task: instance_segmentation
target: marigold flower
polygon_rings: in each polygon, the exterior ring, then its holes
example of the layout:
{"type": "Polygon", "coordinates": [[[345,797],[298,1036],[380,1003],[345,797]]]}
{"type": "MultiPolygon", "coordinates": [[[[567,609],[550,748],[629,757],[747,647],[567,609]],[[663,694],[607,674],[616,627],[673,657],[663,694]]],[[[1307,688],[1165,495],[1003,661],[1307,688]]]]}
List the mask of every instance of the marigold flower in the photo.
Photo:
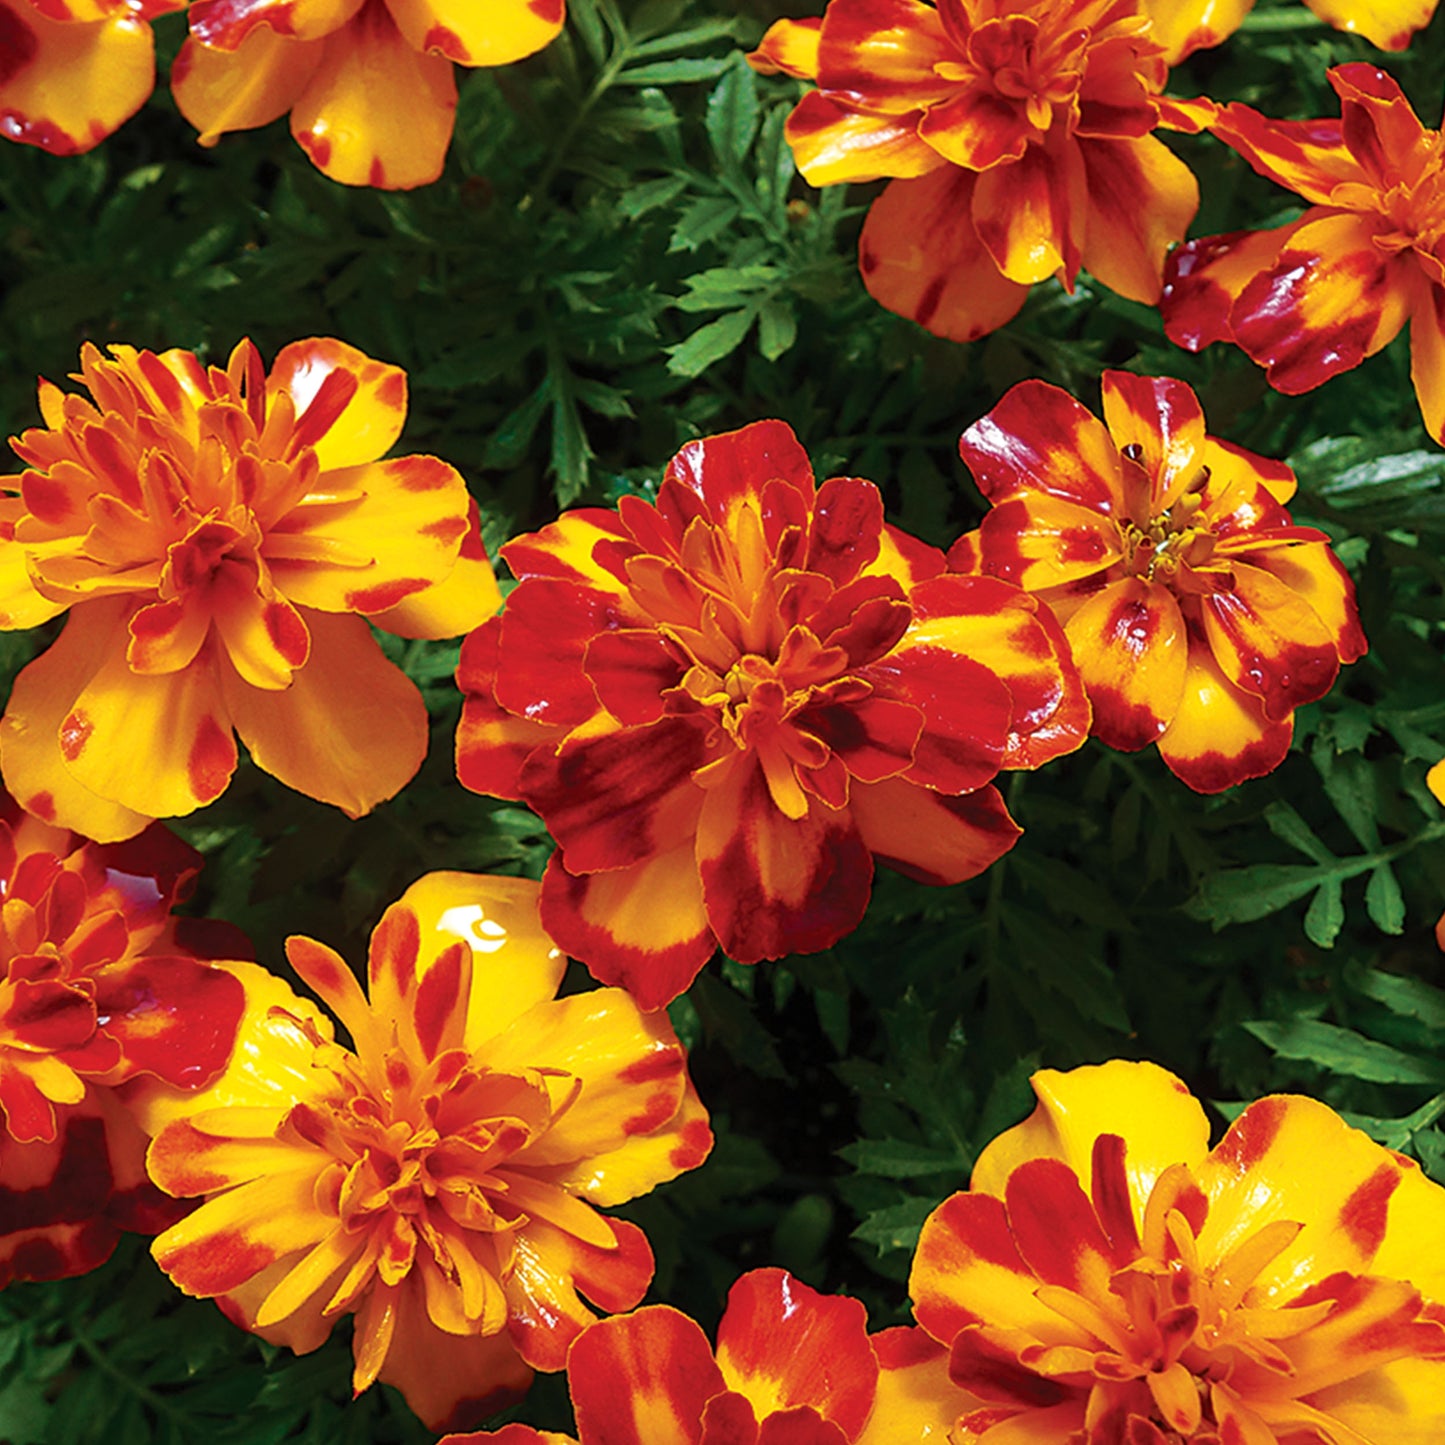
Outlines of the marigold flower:
{"type": "Polygon", "coordinates": [[[265,772],[356,817],[396,792],[415,774],[427,747],[427,717],[418,689],[382,655],[367,623],[410,637],[446,637],[474,627],[500,603],[464,482],[450,466],[426,455],[376,461],[397,440],[407,408],[405,374],[338,341],[316,338],[284,347],[268,376],[249,341],[236,347],[225,370],[205,367],[192,353],[83,348],[81,376],[94,401],[41,382],[40,405],[46,424],[11,442],[28,469],[0,484],[0,628],[29,628],[71,609],[60,639],[19,675],[0,726],[0,766],[10,790],[32,813],[106,841],[133,835],[154,817],[187,814],[223,793],[237,762],[234,728],[265,772]]]}
{"type": "Polygon", "coordinates": [[[954,341],[970,341],[1006,323],[1021,307],[1030,286],[1055,274],[1070,290],[1081,266],[1119,294],[1151,304],[1159,298],[1164,251],[1182,238],[1199,205],[1193,173],[1152,133],[1158,125],[1196,131],[1213,110],[1211,103],[1167,100],[1161,95],[1168,69],[1138,0],[937,0],[832,0],[822,19],[776,22],[749,61],[762,72],[780,71],[818,83],[791,113],[785,132],[801,174],[813,185],[893,178],[871,208],[859,242],[863,284],[882,305],[954,341]]]}
{"type": "MultiPolygon", "coordinates": [[[[854,1445],[873,1410],[879,1368],[867,1334],[865,1308],[853,1298],[820,1295],[781,1269],[753,1269],[735,1282],[718,1328],[716,1355],[698,1324],[670,1306],[655,1305],[590,1326],[574,1343],[568,1361],[568,1382],[581,1445],[652,1445],[701,1439],[773,1445],[854,1445]]],[[[549,1445],[569,1439],[513,1424],[500,1431],[447,1437],[440,1445],[549,1445]]]]}
{"type": "Polygon", "coordinates": [[[429,183],[441,174],[453,129],[457,95],[452,65],[497,67],[542,50],[562,30],[566,0],[252,0],[193,0],[189,10],[191,32],[172,69],[171,82],[178,109],[198,129],[202,146],[214,145],[223,133],[265,125],[289,113],[291,133],[320,171],[344,184],[404,190],[429,183]]]}
{"type": "Polygon", "coordinates": [[[145,1136],[120,1099],[126,1083],[148,1075],[183,1092],[209,1084],[231,1054],[244,1003],[242,988],[230,974],[201,960],[215,950],[243,957],[249,948],[239,933],[173,919],[169,909],[189,894],[201,857],[159,824],[123,844],[98,845],[29,817],[0,791],[0,1124],[0,1286],[14,1279],[49,1279],[85,1272],[108,1258],[122,1230],[153,1233],[176,1219],[178,1210],[147,1181],[144,1166],[145,1136]]]}
{"type": "Polygon", "coordinates": [[[1370,64],[1353,63],[1328,72],[1343,107],[1340,120],[1274,121],[1241,104],[1228,105],[1210,128],[1261,174],[1296,192],[1311,204],[1300,219],[1272,230],[1235,232],[1192,240],[1171,255],[1161,309],[1169,338],[1193,351],[1217,340],[1234,341],[1266,369],[1271,386],[1290,395],[1310,390],[1381,350],[1409,323],[1413,382],[1428,432],[1445,442],[1445,173],[1440,132],[1424,129],[1394,79],[1370,64]]]}
{"type": "Polygon", "coordinates": [[[1062,622],[1093,708],[1093,733],[1109,746],[1132,752],[1155,742],[1170,770],[1198,792],[1215,792],[1275,768],[1290,747],[1294,709],[1327,693],[1340,667],[1366,651],[1350,582],[1321,531],[1295,525],[1283,506],[1297,486],[1291,469],[1208,435],[1195,393],[1179,380],[1105,372],[1103,423],[1062,390],[1035,379],[1017,385],[961,438],[960,452],[992,507],[979,529],[955,543],[949,565],[1013,581],[1039,596],[1062,622]]]}
{"type": "MultiPolygon", "coordinates": [[[[1233,34],[1253,8],[1255,0],[1146,0],[1145,7],[1154,22],[1154,37],[1165,47],[1167,64],[1173,65],[1195,50],[1217,45],[1233,34]]],[[[1303,0],[1316,17],[1339,30],[1360,34],[1379,48],[1395,51],[1407,48],[1415,32],[1430,22],[1438,0],[1303,0]]]]}
{"type": "Polygon", "coordinates": [[[785,423],[770,421],[688,444],[669,464],[655,505],[627,496],[615,512],[582,508],[503,549],[520,581],[504,611],[465,641],[457,680],[467,697],[457,738],[459,778],[475,791],[523,799],[544,818],[560,846],[543,879],[542,915],[553,938],[606,982],[622,982],[646,1008],[660,1007],[685,989],[719,943],[741,963],[826,948],[859,923],[867,904],[875,858],[930,884],[974,877],[1011,846],[1019,832],[990,781],[1001,768],[1031,768],[1081,745],[1088,708],[1054,619],[1018,588],[990,579],[945,576],[943,554],[886,525],[877,487],[854,477],[815,483],[806,455],[785,423]]]}
{"type": "Polygon", "coordinates": [[[147,1159],[152,1178],[169,1194],[206,1200],[154,1242],[155,1259],[186,1294],[218,1298],[231,1319],[301,1353],[318,1347],[341,1312],[356,1313],[354,1389],[390,1381],[432,1429],[463,1428],[524,1393],[533,1369],[559,1370],[573,1338],[595,1317],[577,1291],[612,1312],[636,1306],[652,1277],[653,1257],[641,1229],[597,1213],[702,1163],[712,1143],[707,1117],[686,1074],[685,1056],[664,1015],[644,1015],[624,992],[607,989],[555,999],[566,961],[539,927],[535,882],[438,872],[420,879],[386,912],[371,939],[368,1000],[342,958],[304,936],[287,940],[288,960],[348,1029],[355,1051],[335,1043],[330,1019],[271,977],[247,981],[252,1000],[232,1065],[208,1091],[188,1101],[153,1095],[137,1107],[156,1136],[147,1159]]]}
{"type": "MultiPolygon", "coordinates": [[[[1441,759],[1429,770],[1426,781],[1432,793],[1441,804],[1445,806],[1445,759],[1441,759]]],[[[1435,935],[1438,946],[1445,952],[1445,912],[1442,913],[1435,926],[1435,935]]]]}
{"type": "Polygon", "coordinates": [[[108,137],[143,105],[155,85],[154,43],[149,21],[161,14],[184,7],[186,0],[0,0],[0,136],[63,156],[86,152],[108,137]]]}
{"type": "Polygon", "coordinates": [[[960,1417],[957,1438],[989,1445],[1027,1441],[1031,1445],[1163,1445],[1176,1440],[1212,1445],[1300,1445],[1306,1441],[1380,1445],[1445,1438],[1445,1271],[1445,1193],[1408,1160],[1375,1144],[1320,1103],[1297,1096],[1271,1096],[1248,1106],[1211,1152],[1205,1113],[1176,1078],[1154,1065],[1118,1062],[1034,1076],[1038,1105],[1030,1119],[996,1139],[978,1159],[969,1191],[952,1195],[925,1222],[909,1282],[917,1320],[950,1351],[950,1377],[984,1402],[960,1417]]]}

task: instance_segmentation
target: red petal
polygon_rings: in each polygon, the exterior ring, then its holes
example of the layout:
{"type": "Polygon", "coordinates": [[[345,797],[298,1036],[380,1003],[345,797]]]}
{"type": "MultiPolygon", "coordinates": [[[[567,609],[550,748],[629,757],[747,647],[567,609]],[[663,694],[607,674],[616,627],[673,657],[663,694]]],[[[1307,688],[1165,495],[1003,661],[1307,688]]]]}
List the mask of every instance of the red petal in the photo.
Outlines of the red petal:
{"type": "Polygon", "coordinates": [[[813,471],[807,456],[789,425],[780,421],[759,421],[738,430],[688,442],[673,458],[665,473],[664,482],[676,482],[693,493],[707,505],[715,522],[723,525],[738,504],[746,499],[760,499],[766,483],[775,482],[794,492],[811,508],[814,497],[813,471]]]}
{"type": "Polygon", "coordinates": [[[583,668],[601,703],[618,721],[628,726],[651,724],[663,716],[664,706],[663,692],[678,685],[689,664],[657,630],[628,629],[598,634],[587,647],[583,668]]]}
{"type": "Polygon", "coordinates": [[[498,616],[477,629],[464,641],[456,680],[465,697],[456,738],[456,763],[459,780],[472,791],[507,798],[521,798],[521,770],[533,749],[549,741],[561,740],[563,729],[516,716],[497,704],[493,690],[497,671],[501,621],[498,616]]]}
{"type": "Polygon", "coordinates": [[[977,876],[1011,848],[1022,832],[1009,815],[997,790],[991,785],[960,797],[946,797],[898,778],[869,786],[854,787],[849,808],[864,842],[877,861],[926,884],[945,885],[977,876]]]}

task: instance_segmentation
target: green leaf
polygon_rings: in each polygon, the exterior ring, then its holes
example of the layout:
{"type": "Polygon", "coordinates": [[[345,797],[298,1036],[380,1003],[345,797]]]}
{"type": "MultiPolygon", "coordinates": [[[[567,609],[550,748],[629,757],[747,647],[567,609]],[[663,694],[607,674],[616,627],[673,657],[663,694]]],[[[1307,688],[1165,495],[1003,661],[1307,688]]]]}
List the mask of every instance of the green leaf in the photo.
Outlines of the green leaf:
{"type": "Polygon", "coordinates": [[[774,361],[791,349],[797,338],[797,320],[792,306],[783,300],[771,299],[764,303],[759,314],[759,350],[767,360],[774,361]]]}
{"type": "Polygon", "coordinates": [[[714,78],[728,68],[729,63],[726,59],[679,58],[624,69],[616,80],[618,84],[636,86],[654,86],[694,82],[714,78]]]}
{"type": "Polygon", "coordinates": [[[672,234],[669,251],[694,251],[729,227],[739,215],[739,205],[728,197],[714,197],[697,199],[685,209],[672,234]]]}
{"type": "Polygon", "coordinates": [[[1307,911],[1304,922],[1304,930],[1310,941],[1323,948],[1331,948],[1342,928],[1345,916],[1342,880],[1336,877],[1328,879],[1320,886],[1307,911]]]}
{"type": "Polygon", "coordinates": [[[1257,920],[1280,910],[1323,883],[1320,868],[1311,866],[1264,864],[1220,871],[1203,879],[1195,895],[1184,908],[1189,916],[1208,921],[1218,930],[1230,924],[1257,920]]]}
{"type": "Polygon", "coordinates": [[[1406,907],[1397,879],[1388,863],[1381,863],[1372,872],[1366,891],[1366,905],[1370,918],[1382,932],[1397,935],[1403,932],[1406,915],[1406,907]]]}
{"type": "Polygon", "coordinates": [[[916,1248],[921,1228],[937,1201],[925,1198],[912,1198],[897,1204],[872,1211],[853,1232],[853,1238],[873,1245],[881,1254],[902,1250],[912,1251],[916,1248]]]}
{"type": "Polygon", "coordinates": [[[737,349],[749,331],[757,314],[757,308],[750,306],[728,314],[700,328],[680,344],[669,348],[668,370],[673,374],[689,378],[699,376],[711,366],[737,349]]]}
{"type": "Polygon", "coordinates": [[[1336,1074],[1381,1084],[1439,1084],[1445,1083],[1445,1060],[1426,1059],[1411,1055],[1346,1029],[1315,1020],[1297,1019],[1286,1021],[1248,1021],[1243,1026],[1283,1058],[1309,1062],[1336,1074]]]}
{"type": "Polygon", "coordinates": [[[917,1177],[943,1173],[963,1174],[968,1164],[957,1149],[945,1149],[930,1145],[894,1140],[861,1140],[839,1149],[839,1154],[859,1172],[897,1179],[917,1177]]]}
{"type": "Polygon", "coordinates": [[[1445,993],[1417,978],[1371,969],[1350,980],[1359,992],[1404,1017],[1417,1019],[1430,1028],[1445,1031],[1445,993]]]}
{"type": "Polygon", "coordinates": [[[724,166],[740,164],[751,147],[760,121],[761,113],[755,74],[740,54],[735,56],[708,101],[706,116],[707,133],[715,154],[724,166]]]}
{"type": "Polygon", "coordinates": [[[1318,863],[1329,863],[1335,861],[1334,856],[1319,840],[1298,812],[1288,803],[1277,801],[1266,807],[1264,814],[1265,822],[1274,835],[1318,863]]]}

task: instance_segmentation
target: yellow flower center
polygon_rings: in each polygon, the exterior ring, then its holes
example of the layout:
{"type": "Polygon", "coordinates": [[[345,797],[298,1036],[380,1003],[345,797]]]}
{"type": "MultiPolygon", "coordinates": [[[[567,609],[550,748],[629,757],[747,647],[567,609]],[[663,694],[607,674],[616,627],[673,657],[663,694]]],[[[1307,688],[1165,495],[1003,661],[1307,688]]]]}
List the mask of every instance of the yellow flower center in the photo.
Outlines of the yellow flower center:
{"type": "Polygon", "coordinates": [[[1151,512],[1147,499],[1151,488],[1138,463],[1142,452],[1136,443],[1121,449],[1126,471],[1126,515],[1118,522],[1123,551],[1122,564],[1126,574],[1188,590],[1187,569],[1202,567],[1214,557],[1216,539],[1214,530],[1201,515],[1204,491],[1211,477],[1208,468],[1202,466],[1181,495],[1167,508],[1157,513],[1151,512]]]}

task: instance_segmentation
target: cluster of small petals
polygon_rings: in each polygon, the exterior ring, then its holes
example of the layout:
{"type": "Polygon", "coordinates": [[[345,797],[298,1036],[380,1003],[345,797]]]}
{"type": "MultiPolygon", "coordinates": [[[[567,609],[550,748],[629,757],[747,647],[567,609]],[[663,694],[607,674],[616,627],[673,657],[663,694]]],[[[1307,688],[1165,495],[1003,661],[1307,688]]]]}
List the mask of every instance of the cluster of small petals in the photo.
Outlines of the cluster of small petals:
{"type": "Polygon", "coordinates": [[[1370,1141],[1323,1105],[1301,1097],[1271,1096],[1247,1107],[1211,1151],[1204,1112],[1179,1081],[1155,1065],[1119,1062],[1034,1077],[1038,1106],[1030,1120],[994,1140],[979,1159],[968,1192],[955,1194],[930,1215],[923,1228],[909,1283],[917,1320],[947,1354],[959,1412],[951,1439],[997,1445],[1298,1445],[1306,1440],[1381,1445],[1445,1433],[1445,1270],[1445,1190],[1425,1179],[1414,1163],[1370,1141]]]}
{"type": "Polygon", "coordinates": [[[1328,76],[1341,101],[1340,118],[1276,122],[1237,102],[1222,109],[1210,129],[1261,174],[1300,195],[1310,206],[1299,219],[1272,230],[1235,232],[1191,240],[1171,254],[1161,308],[1170,339],[1194,351],[1216,340],[1233,341],[1265,368],[1272,386],[1290,395],[1307,391],[1374,355],[1409,325],[1412,377],[1426,428],[1435,439],[1445,441],[1445,157],[1440,131],[1424,128],[1395,80],[1371,64],[1355,63],[1331,69],[1328,76]]]}
{"type": "MultiPolygon", "coordinates": [[[[686,1441],[698,1445],[875,1445],[907,1438],[897,1432],[899,1419],[878,1422],[890,1431],[878,1436],[868,1424],[875,1411],[879,1369],[862,1305],[853,1299],[819,1294],[779,1268],[753,1270],[735,1281],[719,1325],[716,1352],[694,1320],[667,1306],[651,1306],[592,1325],[574,1343],[566,1366],[579,1437],[569,1445],[658,1445],[686,1441]]],[[[514,1424],[501,1431],[447,1437],[440,1445],[549,1445],[570,1440],[514,1424]]]]}
{"type": "Polygon", "coordinates": [[[0,792],[0,1281],[58,1278],[93,1268],[110,1254],[122,1229],[153,1233],[173,1221],[179,1211],[147,1181],[144,1166],[145,1136],[123,1102],[127,1087],[146,1077],[182,1096],[211,1082],[230,1058],[245,1001],[241,987],[225,969],[201,960],[215,952],[244,957],[245,939],[220,927],[181,929],[169,910],[188,893],[201,858],[159,824],[123,844],[98,845],[29,817],[0,792]]]}
{"type": "Polygon", "coordinates": [[[104,841],[132,836],[155,817],[184,815],[220,796],[236,767],[238,732],[258,765],[289,785],[358,816],[406,784],[425,755],[428,719],[418,690],[382,653],[367,622],[407,637],[443,637],[465,632],[493,612],[501,599],[481,542],[476,509],[455,469],[426,455],[378,461],[400,434],[406,411],[405,374],[333,339],[312,339],[284,347],[268,376],[253,345],[242,341],[225,368],[207,367],[191,353],[84,348],[80,377],[91,398],[40,383],[44,424],[11,441],[27,470],[0,480],[0,628],[29,628],[69,611],[64,632],[17,680],[0,727],[0,764],[9,790],[35,815],[104,841]]]}
{"type": "Polygon", "coordinates": [[[963,435],[959,449],[991,507],[980,528],[960,539],[949,554],[951,567],[1017,582],[1047,604],[1063,626],[1092,705],[1093,734],[1126,752],[1155,744],[1173,772],[1198,792],[1215,792],[1275,768],[1289,749],[1294,709],[1328,692],[1340,668],[1366,651],[1351,583],[1322,532],[1294,524],[1284,505],[1296,487],[1290,469],[1206,434],[1203,414],[1193,390],[1178,380],[1105,372],[1102,422],[1066,393],[1041,381],[1023,381],[963,435]]]}
{"type": "Polygon", "coordinates": [[[945,556],[885,524],[877,487],[854,477],[815,483],[805,452],[781,421],[690,443],[669,465],[655,504],[625,497],[616,511],[581,509],[503,548],[519,582],[502,613],[466,639],[457,678],[466,698],[457,741],[459,778],[475,791],[522,799],[542,816],[560,845],[543,878],[542,915],[554,938],[605,982],[622,982],[646,1008],[659,1008],[686,988],[718,944],[741,963],[826,948],[858,924],[868,901],[875,858],[930,884],[953,883],[978,874],[1011,846],[1018,832],[991,781],[1001,768],[1031,768],[1079,746],[1088,728],[1087,704],[1053,616],[1017,586],[992,579],[945,575],[945,556]]]}
{"type": "MultiPolygon", "coordinates": [[[[1234,34],[1254,7],[1254,0],[1145,0],[1145,7],[1153,20],[1155,37],[1165,49],[1167,63],[1173,65],[1197,49],[1216,46],[1234,34]]],[[[1359,34],[1379,48],[1395,51],[1407,48],[1415,32],[1427,25],[1433,16],[1438,0],[1303,0],[1310,10],[1321,20],[1343,31],[1359,34]]]]}
{"type": "Polygon", "coordinates": [[[187,0],[0,0],[0,136],[64,156],[87,151],[108,137],[143,105],[153,88],[155,77],[154,42],[149,22],[159,14],[183,8],[187,0]]]}
{"type": "Polygon", "coordinates": [[[351,1034],[352,1049],[337,1043],[330,1018],[255,966],[242,971],[249,1003],[232,1064],[209,1088],[188,1099],[153,1090],[135,1104],[153,1139],[147,1162],[152,1179],[172,1197],[203,1196],[198,1208],[155,1240],[154,1257],[184,1292],[218,1299],[228,1316],[267,1339],[302,1352],[319,1347],[341,1313],[355,1313],[353,1385],[358,1393],[378,1379],[394,1384],[433,1430],[466,1428],[524,1393],[534,1369],[560,1370],[573,1341],[596,1316],[580,1295],[608,1312],[634,1308],[653,1277],[652,1253],[640,1228],[598,1213],[702,1163],[713,1142],[706,1115],[687,1076],[685,1056],[664,1015],[646,1015],[619,989],[555,998],[566,961],[539,926],[535,882],[439,872],[420,879],[383,917],[370,941],[369,998],[338,954],[306,937],[288,940],[288,960],[351,1034]]]}
{"type": "Polygon", "coordinates": [[[1056,275],[1070,289],[1081,267],[1121,295],[1152,304],[1159,298],[1165,252],[1182,238],[1198,207],[1198,187],[1190,170],[1152,133],[1160,126],[1195,131],[1214,111],[1209,101],[1179,102],[1162,96],[1168,66],[1140,0],[832,0],[821,20],[778,21],[749,60],[761,71],[780,71],[817,82],[788,119],[786,134],[801,172],[814,185],[890,178],[868,214],[859,245],[864,285],[882,305],[954,340],[972,340],[1006,323],[1019,310],[1031,285],[1056,275]]]}
{"type": "Polygon", "coordinates": [[[317,168],[339,183],[405,190],[432,182],[441,174],[453,129],[457,98],[453,66],[497,66],[534,54],[557,36],[565,19],[565,0],[318,0],[194,0],[189,9],[190,34],[172,69],[171,84],[179,110],[198,129],[202,145],[213,145],[226,132],[263,126],[289,113],[292,134],[317,168]]]}

